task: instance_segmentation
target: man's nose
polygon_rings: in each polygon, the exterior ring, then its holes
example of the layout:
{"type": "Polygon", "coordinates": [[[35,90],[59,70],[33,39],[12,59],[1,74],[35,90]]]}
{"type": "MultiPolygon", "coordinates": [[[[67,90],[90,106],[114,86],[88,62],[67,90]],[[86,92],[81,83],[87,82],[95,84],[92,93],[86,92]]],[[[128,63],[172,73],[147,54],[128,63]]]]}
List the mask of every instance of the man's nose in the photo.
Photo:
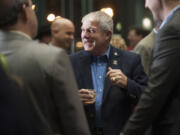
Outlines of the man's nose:
{"type": "Polygon", "coordinates": [[[88,38],[89,37],[89,33],[87,31],[83,31],[81,35],[83,36],[81,37],[88,38]]]}

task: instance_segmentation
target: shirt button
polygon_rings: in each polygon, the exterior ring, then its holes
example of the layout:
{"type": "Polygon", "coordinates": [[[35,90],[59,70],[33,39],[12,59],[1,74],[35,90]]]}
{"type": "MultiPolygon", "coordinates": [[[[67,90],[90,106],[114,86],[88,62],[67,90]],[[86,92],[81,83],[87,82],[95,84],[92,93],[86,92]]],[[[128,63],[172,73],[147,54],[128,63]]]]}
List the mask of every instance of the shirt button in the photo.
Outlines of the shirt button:
{"type": "Polygon", "coordinates": [[[100,92],[102,92],[102,89],[99,89],[100,92]]]}
{"type": "Polygon", "coordinates": [[[101,66],[103,64],[98,64],[98,66],[101,66]]]}
{"type": "Polygon", "coordinates": [[[103,78],[101,77],[103,76],[99,76],[99,79],[103,78]]]}

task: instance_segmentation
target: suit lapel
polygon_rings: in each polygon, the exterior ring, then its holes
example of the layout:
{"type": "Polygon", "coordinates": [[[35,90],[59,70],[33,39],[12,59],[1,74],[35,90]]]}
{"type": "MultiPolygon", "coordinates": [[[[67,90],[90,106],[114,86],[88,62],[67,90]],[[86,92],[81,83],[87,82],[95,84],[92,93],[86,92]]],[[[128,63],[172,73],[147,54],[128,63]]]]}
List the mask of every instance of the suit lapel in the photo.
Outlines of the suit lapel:
{"type": "MultiPolygon", "coordinates": [[[[113,69],[118,69],[120,68],[122,63],[119,63],[121,53],[120,55],[120,51],[111,46],[110,54],[109,57],[107,66],[107,70],[108,72],[108,67],[111,67],[113,69]]],[[[103,103],[104,103],[106,99],[111,87],[112,87],[112,84],[108,77],[106,77],[104,83],[104,88],[103,99],[103,103]]]]}
{"type": "Polygon", "coordinates": [[[82,83],[83,88],[92,89],[93,87],[91,72],[91,54],[87,52],[84,52],[82,56],[81,54],[80,61],[80,67],[81,77],[83,81],[83,85],[82,83]]]}

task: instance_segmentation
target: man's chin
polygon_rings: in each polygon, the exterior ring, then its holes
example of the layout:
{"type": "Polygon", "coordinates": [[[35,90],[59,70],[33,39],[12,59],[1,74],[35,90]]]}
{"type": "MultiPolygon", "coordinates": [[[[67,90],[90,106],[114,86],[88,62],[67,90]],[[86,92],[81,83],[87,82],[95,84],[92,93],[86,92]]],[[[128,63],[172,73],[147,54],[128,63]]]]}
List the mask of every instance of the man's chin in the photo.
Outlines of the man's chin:
{"type": "Polygon", "coordinates": [[[84,46],[84,50],[87,51],[91,51],[95,48],[93,46],[85,45],[84,46]]]}
{"type": "Polygon", "coordinates": [[[87,49],[83,49],[88,52],[92,52],[93,49],[87,48],[89,49],[85,48],[87,49]]]}

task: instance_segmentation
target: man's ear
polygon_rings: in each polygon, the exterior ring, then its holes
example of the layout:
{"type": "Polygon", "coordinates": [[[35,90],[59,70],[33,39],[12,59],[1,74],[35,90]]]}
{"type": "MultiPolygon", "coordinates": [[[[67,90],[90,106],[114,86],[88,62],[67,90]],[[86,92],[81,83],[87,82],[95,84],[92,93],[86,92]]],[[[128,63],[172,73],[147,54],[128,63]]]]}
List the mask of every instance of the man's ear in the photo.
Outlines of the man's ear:
{"type": "Polygon", "coordinates": [[[112,36],[112,31],[107,31],[106,34],[106,40],[110,40],[112,36]]]}
{"type": "Polygon", "coordinates": [[[19,17],[21,21],[26,22],[27,22],[28,18],[28,10],[26,5],[24,3],[22,6],[22,9],[20,13],[19,12],[19,17]]]}
{"type": "Polygon", "coordinates": [[[58,30],[56,29],[51,29],[51,32],[52,36],[56,35],[58,32],[58,30]]]}

